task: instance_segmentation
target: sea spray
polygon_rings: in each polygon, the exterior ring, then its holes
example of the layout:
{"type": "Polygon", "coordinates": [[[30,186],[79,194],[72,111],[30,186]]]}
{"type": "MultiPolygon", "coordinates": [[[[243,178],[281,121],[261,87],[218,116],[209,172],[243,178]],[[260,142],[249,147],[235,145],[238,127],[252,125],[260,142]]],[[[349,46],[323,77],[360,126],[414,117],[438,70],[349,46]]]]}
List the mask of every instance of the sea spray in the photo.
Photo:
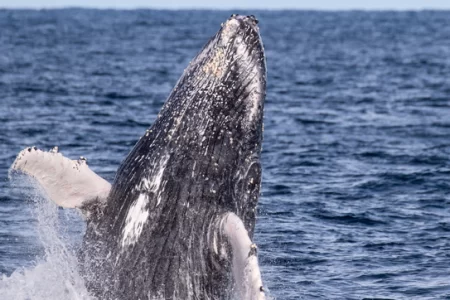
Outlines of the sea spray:
{"type": "Polygon", "coordinates": [[[82,230],[82,220],[74,211],[58,209],[56,205],[44,197],[40,188],[33,182],[21,176],[11,176],[13,186],[20,189],[33,208],[33,218],[37,225],[36,231],[39,243],[43,251],[36,253],[35,265],[31,267],[24,267],[17,270],[9,276],[3,275],[0,279],[0,295],[5,299],[23,300],[28,299],[38,300],[65,299],[69,300],[92,299],[86,289],[82,277],[79,273],[76,254],[82,230]]]}

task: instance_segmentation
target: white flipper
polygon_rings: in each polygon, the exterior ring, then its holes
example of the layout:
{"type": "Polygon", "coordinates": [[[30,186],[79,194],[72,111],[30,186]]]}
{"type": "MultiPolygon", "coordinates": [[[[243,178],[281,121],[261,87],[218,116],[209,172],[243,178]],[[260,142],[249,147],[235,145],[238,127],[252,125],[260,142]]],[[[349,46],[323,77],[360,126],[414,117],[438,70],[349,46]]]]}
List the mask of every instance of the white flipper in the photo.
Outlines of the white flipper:
{"type": "Polygon", "coordinates": [[[35,178],[39,183],[49,198],[59,206],[67,208],[80,208],[85,204],[95,200],[102,202],[106,202],[107,197],[111,188],[111,184],[96,174],[87,166],[86,159],[81,157],[79,160],[71,160],[57,152],[57,147],[48,152],[40,151],[34,147],[30,147],[21,151],[11,167],[10,171],[20,171],[35,178]]]}
{"type": "Polygon", "coordinates": [[[265,299],[265,295],[262,283],[256,252],[256,245],[252,243],[245,228],[243,223],[239,217],[233,213],[228,213],[223,218],[220,225],[221,231],[224,234],[232,248],[232,266],[234,281],[235,282],[239,299],[254,300],[261,300],[265,299]]]}

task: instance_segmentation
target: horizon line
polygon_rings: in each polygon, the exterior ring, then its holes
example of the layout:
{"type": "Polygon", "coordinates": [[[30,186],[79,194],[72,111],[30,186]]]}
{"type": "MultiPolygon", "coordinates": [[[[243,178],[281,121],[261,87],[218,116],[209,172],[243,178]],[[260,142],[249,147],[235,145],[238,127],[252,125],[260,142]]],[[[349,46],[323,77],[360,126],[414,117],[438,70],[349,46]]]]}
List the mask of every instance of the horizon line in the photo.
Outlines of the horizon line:
{"type": "Polygon", "coordinates": [[[0,10],[52,10],[75,9],[111,10],[157,10],[180,11],[205,10],[216,11],[243,10],[270,11],[287,11],[285,10],[293,11],[322,11],[327,12],[362,11],[385,12],[390,11],[403,12],[409,12],[413,11],[417,12],[422,11],[450,11],[450,8],[427,7],[417,8],[358,8],[359,7],[351,8],[306,8],[291,7],[269,8],[241,7],[233,7],[229,8],[217,7],[211,7],[197,6],[176,8],[176,7],[145,6],[125,7],[91,6],[63,5],[47,6],[26,6],[6,7],[0,6],[0,10]]]}

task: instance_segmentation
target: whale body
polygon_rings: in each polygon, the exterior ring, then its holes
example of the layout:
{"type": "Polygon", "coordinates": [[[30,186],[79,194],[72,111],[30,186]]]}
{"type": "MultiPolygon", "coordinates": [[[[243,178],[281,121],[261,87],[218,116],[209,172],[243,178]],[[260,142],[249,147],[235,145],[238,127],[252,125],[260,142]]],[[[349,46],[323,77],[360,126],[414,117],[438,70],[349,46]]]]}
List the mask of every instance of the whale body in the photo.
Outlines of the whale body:
{"type": "Polygon", "coordinates": [[[33,147],[21,151],[10,169],[33,176],[49,198],[62,207],[79,209],[84,214],[87,224],[85,236],[79,257],[79,263],[87,286],[91,294],[100,299],[265,299],[255,246],[252,241],[261,181],[260,159],[263,128],[263,110],[266,86],[266,67],[264,53],[256,18],[252,16],[232,15],[222,26],[187,67],[165,103],[153,125],[143,135],[119,167],[112,185],[90,170],[85,159],[71,160],[59,153],[57,147],[46,153],[33,147]]]}

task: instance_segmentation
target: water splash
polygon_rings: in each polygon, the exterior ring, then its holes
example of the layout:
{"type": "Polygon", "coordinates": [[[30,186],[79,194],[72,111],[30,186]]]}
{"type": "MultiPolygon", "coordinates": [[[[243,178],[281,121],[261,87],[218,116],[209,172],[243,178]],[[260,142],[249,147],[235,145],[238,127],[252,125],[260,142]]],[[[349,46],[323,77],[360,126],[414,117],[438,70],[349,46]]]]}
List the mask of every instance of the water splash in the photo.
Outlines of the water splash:
{"type": "MultiPolygon", "coordinates": [[[[69,210],[61,210],[53,203],[44,197],[39,187],[33,182],[18,176],[13,176],[12,185],[26,191],[26,197],[34,203],[33,216],[37,222],[37,234],[44,254],[36,258],[36,264],[32,267],[18,269],[9,276],[3,275],[0,279],[0,293],[2,299],[29,300],[47,300],[58,299],[68,300],[93,299],[89,294],[84,284],[83,279],[78,270],[76,251],[76,239],[77,235],[72,232],[75,225],[80,225],[79,217],[69,210]]],[[[76,229],[79,233],[81,230],[76,229]]]]}
{"type": "MultiPolygon", "coordinates": [[[[84,222],[75,210],[61,209],[44,196],[44,192],[33,179],[19,174],[10,174],[11,185],[15,190],[19,190],[29,201],[29,205],[33,207],[32,216],[36,223],[36,231],[39,243],[43,250],[42,254],[38,255],[32,267],[23,267],[13,272],[10,276],[2,275],[0,279],[0,299],[29,300],[95,300],[96,298],[90,295],[86,288],[83,278],[80,273],[77,258],[77,249],[80,244],[84,230],[84,222]]],[[[266,300],[276,300],[271,295],[270,291],[265,286],[266,300]]],[[[151,296],[151,300],[163,300],[167,298],[162,295],[151,296]]],[[[241,300],[235,294],[232,300],[241,300]]],[[[232,295],[234,289],[230,288],[230,292],[232,295]]]]}

